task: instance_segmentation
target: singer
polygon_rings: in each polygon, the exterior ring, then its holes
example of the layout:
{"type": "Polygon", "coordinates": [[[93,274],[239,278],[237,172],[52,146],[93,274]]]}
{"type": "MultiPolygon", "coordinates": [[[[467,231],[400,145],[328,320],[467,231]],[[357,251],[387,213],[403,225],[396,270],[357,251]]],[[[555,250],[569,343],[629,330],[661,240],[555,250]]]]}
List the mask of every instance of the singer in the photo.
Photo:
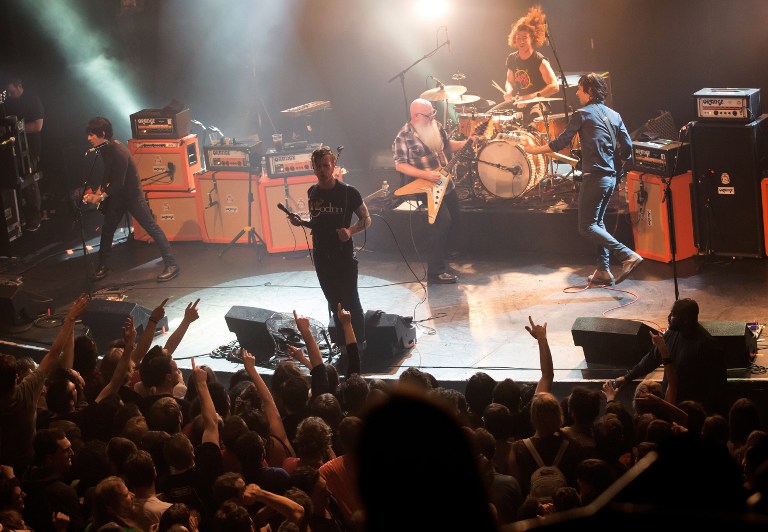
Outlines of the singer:
{"type": "MultiPolygon", "coordinates": [[[[371,224],[371,217],[359,191],[350,185],[339,181],[334,176],[336,157],[329,148],[323,147],[312,152],[311,163],[318,182],[307,190],[311,221],[303,221],[295,214],[288,214],[291,225],[311,228],[313,247],[313,261],[320,286],[328,303],[329,312],[333,317],[338,335],[343,334],[343,329],[336,312],[340,305],[351,313],[352,324],[361,354],[365,340],[364,316],[357,288],[358,272],[358,263],[353,245],[352,236],[368,228],[371,224]],[[356,223],[350,226],[353,212],[357,217],[356,223]]],[[[332,340],[338,344],[344,345],[343,335],[332,340]]]]}
{"type": "Polygon", "coordinates": [[[98,205],[104,217],[99,248],[99,264],[93,276],[93,280],[100,280],[106,277],[109,271],[110,257],[114,234],[126,211],[140,224],[159,247],[164,263],[164,270],[156,277],[159,282],[169,281],[177,276],[180,270],[165,234],[153,217],[143,196],[136,166],[128,149],[117,140],[112,140],[113,128],[109,120],[103,117],[95,117],[88,122],[86,132],[92,147],[85,155],[95,151],[95,157],[103,158],[103,171],[96,192],[84,195],[83,202],[98,205]]]}
{"type": "MultiPolygon", "coordinates": [[[[468,141],[450,140],[444,128],[435,118],[436,113],[430,102],[424,99],[415,99],[410,106],[411,119],[399,131],[393,143],[392,147],[396,170],[410,177],[437,182],[444,177],[438,170],[449,162],[446,152],[451,153],[460,150],[468,141]]],[[[427,270],[429,282],[447,284],[457,283],[457,276],[450,272],[445,259],[449,245],[449,238],[457,229],[459,218],[459,203],[452,180],[446,191],[434,224],[429,226],[430,236],[430,251],[427,270]]]]}
{"type": "Polygon", "coordinates": [[[543,146],[534,146],[529,143],[524,144],[525,152],[532,154],[543,154],[558,151],[569,145],[577,132],[581,140],[583,174],[578,197],[578,227],[580,235],[594,242],[597,254],[596,270],[588,279],[588,284],[605,286],[621,282],[641,263],[642,257],[615,239],[605,228],[604,216],[617,182],[622,176],[623,164],[631,158],[632,143],[620,114],[604,105],[604,101],[607,94],[607,82],[599,74],[589,73],[580,78],[576,95],[582,108],[573,113],[566,129],[555,139],[543,146]],[[615,280],[610,270],[609,261],[611,252],[622,262],[622,272],[615,280]]]}
{"type": "Polygon", "coordinates": [[[507,72],[505,88],[507,92],[504,96],[505,101],[491,110],[521,109],[524,113],[524,123],[529,124],[535,116],[541,114],[543,108],[549,110],[548,104],[538,104],[520,105],[515,102],[550,96],[559,92],[559,86],[552,68],[547,58],[535,49],[547,43],[546,28],[546,17],[540,6],[532,6],[524,17],[519,18],[513,25],[508,37],[508,45],[518,50],[509,55],[506,61],[507,72]]]}

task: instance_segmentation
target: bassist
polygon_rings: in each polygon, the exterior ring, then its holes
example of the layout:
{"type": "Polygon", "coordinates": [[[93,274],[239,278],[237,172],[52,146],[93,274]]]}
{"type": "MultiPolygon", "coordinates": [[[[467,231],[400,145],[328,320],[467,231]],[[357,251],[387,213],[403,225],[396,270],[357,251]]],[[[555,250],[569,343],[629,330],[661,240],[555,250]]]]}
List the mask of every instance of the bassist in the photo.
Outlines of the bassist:
{"type": "MultiPolygon", "coordinates": [[[[410,120],[398,132],[392,147],[396,170],[412,178],[425,180],[436,184],[443,182],[446,178],[439,170],[447,164],[449,158],[446,153],[455,153],[468,142],[449,139],[444,128],[435,118],[435,111],[429,101],[424,99],[415,99],[410,106],[410,120]]],[[[445,259],[447,252],[449,235],[456,233],[459,216],[459,203],[453,182],[449,180],[436,218],[429,228],[431,240],[427,274],[430,282],[446,284],[457,283],[457,276],[450,272],[445,259]]]]}

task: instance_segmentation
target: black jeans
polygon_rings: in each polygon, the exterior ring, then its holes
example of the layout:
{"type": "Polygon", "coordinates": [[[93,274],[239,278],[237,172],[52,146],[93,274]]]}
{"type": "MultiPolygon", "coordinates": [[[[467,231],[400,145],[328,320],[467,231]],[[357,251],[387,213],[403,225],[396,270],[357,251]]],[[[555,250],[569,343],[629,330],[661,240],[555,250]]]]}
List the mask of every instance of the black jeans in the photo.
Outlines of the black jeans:
{"type": "Polygon", "coordinates": [[[126,211],[139,223],[158,246],[164,262],[166,266],[177,265],[172,253],[170,245],[163,231],[156,222],[146,202],[141,194],[127,193],[108,197],[107,204],[103,207],[104,221],[101,235],[99,253],[99,264],[108,268],[109,264],[114,234],[126,211]]]}
{"type": "Polygon", "coordinates": [[[337,315],[338,303],[341,303],[343,308],[351,313],[351,321],[358,345],[362,346],[365,340],[365,327],[363,311],[357,288],[358,276],[358,262],[353,254],[345,253],[340,250],[336,252],[326,252],[313,250],[313,255],[316,272],[320,286],[328,303],[329,310],[333,317],[336,328],[340,335],[344,333],[337,315]]]}
{"type": "Polygon", "coordinates": [[[443,201],[437,215],[435,222],[428,227],[428,231],[430,236],[430,253],[428,263],[428,275],[438,275],[447,271],[447,267],[445,259],[450,240],[455,240],[455,232],[458,226],[459,214],[460,210],[458,196],[454,190],[444,196],[443,201]]]}

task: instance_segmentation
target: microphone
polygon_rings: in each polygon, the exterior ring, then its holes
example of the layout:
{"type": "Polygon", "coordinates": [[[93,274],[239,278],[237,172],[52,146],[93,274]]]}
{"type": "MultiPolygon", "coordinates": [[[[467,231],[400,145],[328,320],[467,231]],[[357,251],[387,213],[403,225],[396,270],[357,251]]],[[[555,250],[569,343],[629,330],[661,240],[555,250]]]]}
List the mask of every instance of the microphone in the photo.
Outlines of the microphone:
{"type": "Polygon", "coordinates": [[[12,136],[7,139],[1,142],[0,141],[0,146],[4,146],[10,144],[15,143],[16,138],[12,136]]]}
{"type": "Polygon", "coordinates": [[[85,152],[85,156],[89,155],[91,153],[97,152],[107,145],[111,142],[107,140],[106,142],[90,148],[85,152]]]}
{"type": "Polygon", "coordinates": [[[516,176],[521,174],[522,172],[522,166],[518,164],[511,166],[511,172],[516,176]]]}
{"type": "Polygon", "coordinates": [[[438,85],[442,90],[445,86],[441,81],[433,76],[430,75],[429,78],[433,79],[438,85]]]}
{"type": "Polygon", "coordinates": [[[169,161],[168,164],[168,174],[170,178],[171,183],[173,183],[174,179],[175,169],[175,165],[174,163],[169,161]]]}
{"type": "Polygon", "coordinates": [[[444,26],[445,35],[446,43],[447,41],[448,51],[450,55],[451,53],[451,45],[448,34],[448,30],[447,26],[444,26]]]}
{"type": "Polygon", "coordinates": [[[294,215],[286,206],[281,203],[278,203],[277,206],[278,209],[282,211],[287,215],[290,216],[294,216],[294,215]]]}

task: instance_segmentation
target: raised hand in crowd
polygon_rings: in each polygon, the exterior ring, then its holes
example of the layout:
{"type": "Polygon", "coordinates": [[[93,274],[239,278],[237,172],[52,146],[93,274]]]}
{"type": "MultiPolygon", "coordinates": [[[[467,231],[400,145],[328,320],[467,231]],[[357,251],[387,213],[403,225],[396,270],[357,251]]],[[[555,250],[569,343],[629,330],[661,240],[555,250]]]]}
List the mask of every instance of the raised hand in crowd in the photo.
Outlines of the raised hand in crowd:
{"type": "Polygon", "coordinates": [[[155,333],[155,327],[160,320],[165,316],[165,306],[169,299],[170,298],[165,298],[159,305],[152,310],[147,325],[144,330],[134,351],[131,356],[131,359],[136,367],[138,366],[143,358],[149,350],[155,333]]]}
{"type": "Polygon", "coordinates": [[[615,381],[605,381],[602,387],[602,391],[606,398],[607,402],[615,401],[618,393],[618,387],[615,386],[615,381]]]}
{"type": "Polygon", "coordinates": [[[350,312],[342,307],[342,303],[338,303],[337,310],[337,314],[343,330],[345,343],[347,348],[348,364],[346,375],[359,374],[361,371],[361,365],[360,356],[355,333],[352,324],[352,317],[350,312]]]}
{"type": "MultiPolygon", "coordinates": [[[[63,322],[62,326],[49,351],[39,364],[38,369],[47,377],[50,375],[64,363],[69,363],[62,359],[70,356],[67,349],[67,345],[73,340],[74,328],[75,324],[80,318],[83,313],[90,302],[90,298],[87,294],[83,294],[77,299],[69,310],[63,322]],[[64,354],[61,360],[59,356],[63,354],[64,354]]],[[[71,356],[74,356],[72,351],[71,356]]]]}
{"type": "Polygon", "coordinates": [[[524,327],[538,343],[539,347],[540,368],[542,374],[536,388],[535,393],[551,392],[554,379],[554,371],[551,351],[547,339],[547,323],[540,325],[535,323],[529,315],[529,326],[524,327]]]}
{"type": "Polygon", "coordinates": [[[171,357],[178,347],[192,322],[196,321],[199,317],[197,306],[200,301],[199,297],[194,303],[189,303],[185,310],[184,316],[180,324],[168,339],[164,347],[171,357]]]}

